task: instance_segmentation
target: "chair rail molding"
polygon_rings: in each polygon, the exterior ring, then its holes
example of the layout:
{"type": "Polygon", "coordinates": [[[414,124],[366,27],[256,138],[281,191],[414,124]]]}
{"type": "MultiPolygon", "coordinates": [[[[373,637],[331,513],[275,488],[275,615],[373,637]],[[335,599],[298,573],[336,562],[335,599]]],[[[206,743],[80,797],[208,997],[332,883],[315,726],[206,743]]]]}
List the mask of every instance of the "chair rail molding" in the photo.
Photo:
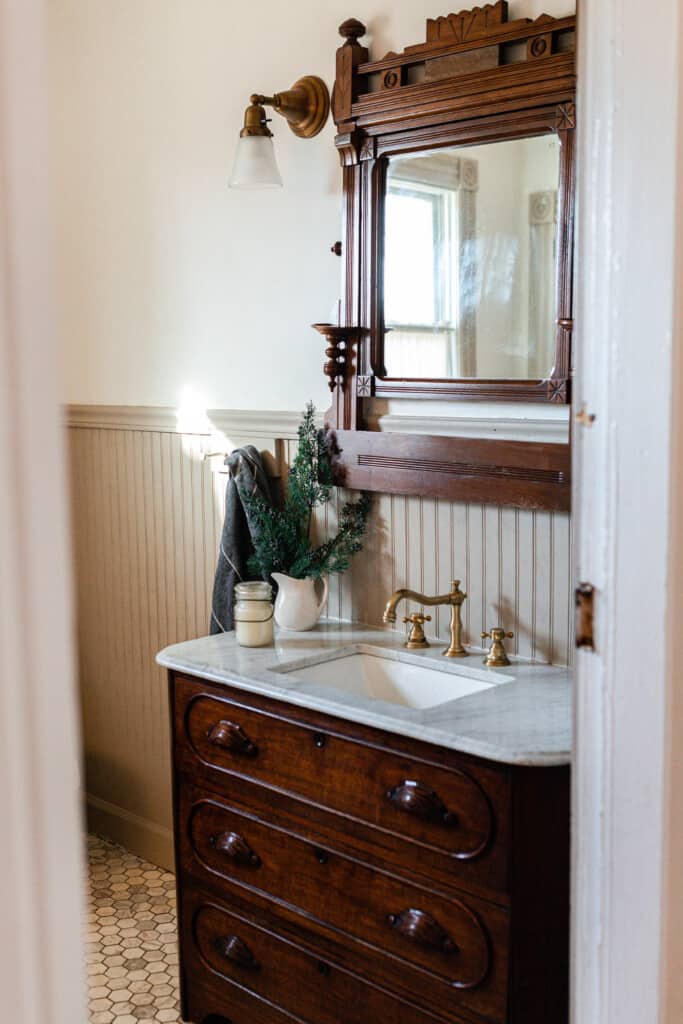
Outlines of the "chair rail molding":
{"type": "MultiPolygon", "coordinates": [[[[201,430],[188,431],[178,410],[172,407],[70,404],[63,410],[67,427],[181,433],[195,433],[218,436],[227,439],[234,437],[296,439],[302,413],[297,411],[208,409],[204,414],[206,422],[201,430]]],[[[454,414],[425,415],[399,411],[372,412],[368,419],[368,429],[388,432],[486,438],[500,437],[511,440],[567,443],[568,418],[539,416],[536,409],[532,415],[523,415],[516,409],[507,415],[468,415],[459,410],[454,414]]],[[[323,427],[324,415],[320,412],[317,416],[318,426],[323,427]]]]}
{"type": "MultiPolygon", "coordinates": [[[[206,414],[214,430],[226,437],[250,435],[256,438],[264,438],[276,437],[283,440],[296,440],[298,436],[298,428],[302,419],[303,411],[236,410],[210,409],[206,414]]],[[[323,427],[323,413],[318,413],[316,418],[319,427],[323,427]]]]}
{"type": "Polygon", "coordinates": [[[184,432],[180,423],[178,411],[171,407],[82,404],[70,404],[64,408],[64,417],[67,427],[127,430],[179,433],[184,432]]]}
{"type": "MultiPolygon", "coordinates": [[[[182,411],[174,407],[83,404],[70,404],[65,407],[64,417],[67,427],[179,433],[189,433],[209,436],[215,434],[230,438],[234,436],[252,436],[256,439],[267,438],[296,439],[303,412],[295,411],[244,410],[206,409],[201,418],[204,422],[190,429],[183,420],[182,411]]],[[[317,418],[320,426],[324,423],[320,413],[317,418]]]]}

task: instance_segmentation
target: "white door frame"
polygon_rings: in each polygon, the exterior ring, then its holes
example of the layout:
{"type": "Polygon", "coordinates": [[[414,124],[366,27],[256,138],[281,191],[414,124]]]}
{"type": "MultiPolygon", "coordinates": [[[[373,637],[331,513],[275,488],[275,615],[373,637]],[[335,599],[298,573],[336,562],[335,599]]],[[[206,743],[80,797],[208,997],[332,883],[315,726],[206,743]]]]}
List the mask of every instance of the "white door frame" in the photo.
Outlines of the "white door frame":
{"type": "Polygon", "coordinates": [[[83,978],[83,910],[82,837],[79,791],[79,746],[76,723],[65,464],[59,401],[60,370],[52,296],[44,25],[42,0],[0,0],[0,986],[2,1019],[23,1024],[77,1024],[86,1020],[83,978]]]}
{"type": "Polygon", "coordinates": [[[668,811],[666,784],[683,731],[666,730],[674,673],[668,645],[672,604],[671,546],[683,526],[680,508],[672,507],[672,395],[676,287],[674,255],[680,110],[677,106],[683,57],[677,0],[661,0],[650,7],[634,0],[584,0],[579,9],[579,199],[576,410],[583,405],[597,417],[592,427],[575,427],[575,511],[578,578],[596,585],[596,651],[578,653],[574,790],[573,964],[573,1024],[656,1024],[676,1020],[662,996],[666,978],[675,985],[680,968],[667,974],[668,958],[675,955],[671,930],[662,934],[672,876],[667,876],[668,811]]]}

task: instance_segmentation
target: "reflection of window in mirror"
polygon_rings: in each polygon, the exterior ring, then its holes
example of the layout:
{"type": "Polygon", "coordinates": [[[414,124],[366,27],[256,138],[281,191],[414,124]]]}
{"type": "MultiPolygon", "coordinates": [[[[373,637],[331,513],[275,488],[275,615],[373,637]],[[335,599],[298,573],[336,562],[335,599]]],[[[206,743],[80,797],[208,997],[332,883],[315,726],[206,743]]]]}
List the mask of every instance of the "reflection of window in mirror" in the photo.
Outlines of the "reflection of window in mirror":
{"type": "Polygon", "coordinates": [[[390,159],[387,180],[384,264],[385,362],[389,377],[544,379],[552,369],[555,341],[555,284],[559,140],[553,135],[445,150],[390,159]]]}
{"type": "Polygon", "coordinates": [[[459,159],[450,151],[391,161],[389,169],[386,200],[385,271],[385,324],[388,334],[385,351],[389,375],[446,378],[475,375],[475,320],[473,302],[474,267],[471,263],[471,243],[474,233],[475,209],[473,197],[477,181],[477,167],[475,161],[459,159]]]}

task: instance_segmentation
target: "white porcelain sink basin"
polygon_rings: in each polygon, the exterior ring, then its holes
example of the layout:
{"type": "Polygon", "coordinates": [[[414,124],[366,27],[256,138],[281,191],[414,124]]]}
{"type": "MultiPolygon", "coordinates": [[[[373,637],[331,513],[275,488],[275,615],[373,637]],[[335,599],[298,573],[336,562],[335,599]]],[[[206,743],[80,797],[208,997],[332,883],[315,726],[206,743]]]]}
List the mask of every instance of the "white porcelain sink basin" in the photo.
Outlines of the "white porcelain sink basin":
{"type": "Polygon", "coordinates": [[[509,680],[507,676],[482,669],[465,669],[456,672],[446,662],[442,668],[423,663],[418,664],[401,661],[374,653],[350,652],[303,668],[289,667],[283,671],[298,679],[368,698],[419,709],[430,708],[492,687],[509,680]]]}

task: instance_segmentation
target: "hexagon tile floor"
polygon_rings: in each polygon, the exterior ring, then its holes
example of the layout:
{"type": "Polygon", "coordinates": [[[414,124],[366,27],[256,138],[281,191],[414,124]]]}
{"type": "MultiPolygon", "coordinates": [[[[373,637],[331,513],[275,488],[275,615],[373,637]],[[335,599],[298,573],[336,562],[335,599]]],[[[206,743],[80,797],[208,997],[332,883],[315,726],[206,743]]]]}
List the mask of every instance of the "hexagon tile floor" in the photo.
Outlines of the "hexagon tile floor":
{"type": "Polygon", "coordinates": [[[176,1024],[180,1021],[178,995],[175,896],[175,876],[97,837],[88,836],[89,902],[86,955],[89,990],[89,1024],[176,1024]]]}

